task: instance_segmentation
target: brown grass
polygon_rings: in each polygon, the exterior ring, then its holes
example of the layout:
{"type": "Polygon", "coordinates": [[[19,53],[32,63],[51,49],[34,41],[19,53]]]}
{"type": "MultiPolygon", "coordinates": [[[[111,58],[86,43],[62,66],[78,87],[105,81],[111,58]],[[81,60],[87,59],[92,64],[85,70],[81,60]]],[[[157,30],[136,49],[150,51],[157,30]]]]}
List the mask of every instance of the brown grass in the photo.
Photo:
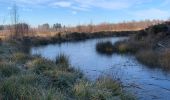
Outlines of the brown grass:
{"type": "Polygon", "coordinates": [[[164,51],[166,52],[163,52],[160,58],[160,61],[159,62],[163,68],[168,69],[170,69],[170,49],[166,50],[164,51]]]}
{"type": "Polygon", "coordinates": [[[158,60],[159,56],[152,50],[141,50],[143,51],[139,51],[136,55],[136,58],[141,62],[152,67],[155,67],[159,65],[159,58],[158,60]]]}

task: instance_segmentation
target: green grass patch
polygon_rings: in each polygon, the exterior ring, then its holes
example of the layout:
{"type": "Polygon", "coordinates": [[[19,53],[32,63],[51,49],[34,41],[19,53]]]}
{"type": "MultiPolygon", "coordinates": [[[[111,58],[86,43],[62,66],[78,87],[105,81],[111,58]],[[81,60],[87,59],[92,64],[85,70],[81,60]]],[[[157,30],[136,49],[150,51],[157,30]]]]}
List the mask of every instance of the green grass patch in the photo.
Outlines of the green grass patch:
{"type": "Polygon", "coordinates": [[[16,65],[12,63],[2,62],[0,64],[0,73],[1,77],[9,77],[13,75],[19,74],[21,71],[16,65]]]}

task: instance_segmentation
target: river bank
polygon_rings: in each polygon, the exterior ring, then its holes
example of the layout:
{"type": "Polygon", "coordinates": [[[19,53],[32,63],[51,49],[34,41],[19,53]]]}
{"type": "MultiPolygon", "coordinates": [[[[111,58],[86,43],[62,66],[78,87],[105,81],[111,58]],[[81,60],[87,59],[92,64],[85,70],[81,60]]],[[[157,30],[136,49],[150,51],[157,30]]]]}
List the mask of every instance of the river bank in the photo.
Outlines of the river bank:
{"type": "Polygon", "coordinates": [[[143,100],[150,100],[154,99],[161,100],[168,100],[169,97],[170,99],[170,80],[170,73],[166,71],[164,71],[158,68],[151,68],[145,65],[140,63],[135,57],[133,54],[126,54],[114,53],[111,55],[107,55],[99,53],[96,50],[96,44],[101,41],[106,42],[104,41],[109,41],[113,44],[117,42],[118,41],[122,41],[128,38],[126,37],[109,37],[111,38],[90,39],[85,41],[73,42],[67,42],[59,44],[49,44],[44,46],[32,47],[30,53],[30,54],[35,55],[41,55],[41,56],[51,60],[55,61],[56,56],[61,53],[66,55],[70,58],[70,62],[73,67],[80,69],[89,80],[93,80],[94,81],[100,77],[101,76],[109,76],[113,78],[114,79],[118,79],[122,84],[130,93],[134,94],[136,99],[143,100]]]}
{"type": "Polygon", "coordinates": [[[118,41],[118,42],[114,44],[110,44],[109,42],[105,43],[99,43],[96,48],[99,52],[108,53],[108,52],[112,54],[113,53],[130,54],[128,53],[135,55],[139,62],[140,61],[142,63],[154,68],[157,67],[161,68],[164,70],[169,70],[170,68],[170,41],[170,33],[169,29],[170,23],[167,22],[165,23],[153,26],[150,27],[144,30],[139,31],[127,40],[123,41],[118,41]],[[109,48],[109,52],[108,50],[109,48]]]}
{"type": "Polygon", "coordinates": [[[73,42],[84,41],[88,39],[102,38],[109,37],[124,37],[131,36],[131,35],[136,33],[136,31],[124,31],[116,32],[112,31],[114,32],[110,31],[103,31],[103,32],[87,33],[80,33],[76,32],[72,33],[59,33],[54,36],[50,37],[40,37],[30,36],[24,37],[21,39],[16,39],[22,43],[24,44],[22,45],[30,45],[35,46],[42,45],[53,44],[58,43],[69,42],[73,42]]]}
{"type": "Polygon", "coordinates": [[[81,71],[75,68],[71,65],[67,56],[58,54],[55,61],[52,61],[43,57],[36,55],[31,55],[22,51],[25,51],[24,47],[27,47],[27,45],[23,45],[20,41],[14,40],[9,41],[2,41],[0,47],[0,55],[1,53],[0,60],[0,76],[1,74],[0,81],[1,79],[0,86],[0,91],[1,99],[5,100],[7,99],[30,100],[55,100],[56,98],[62,100],[66,100],[70,99],[77,100],[94,100],[113,99],[118,100],[116,99],[127,100],[133,100],[134,98],[126,93],[123,88],[123,87],[119,81],[110,77],[101,77],[97,80],[93,82],[88,80],[81,71]]]}

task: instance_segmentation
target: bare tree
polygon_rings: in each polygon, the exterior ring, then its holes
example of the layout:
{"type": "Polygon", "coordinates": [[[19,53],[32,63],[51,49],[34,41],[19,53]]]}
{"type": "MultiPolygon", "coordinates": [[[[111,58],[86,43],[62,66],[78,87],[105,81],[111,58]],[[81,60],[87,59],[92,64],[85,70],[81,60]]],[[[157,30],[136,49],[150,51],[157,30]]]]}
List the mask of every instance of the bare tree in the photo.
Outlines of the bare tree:
{"type": "Polygon", "coordinates": [[[82,27],[83,26],[79,25],[77,26],[76,27],[76,28],[78,32],[82,32],[82,27]]]}
{"type": "Polygon", "coordinates": [[[18,8],[16,4],[14,4],[11,10],[11,19],[13,31],[15,33],[11,33],[15,35],[13,36],[17,36],[17,30],[18,32],[17,27],[18,21],[19,19],[18,8]]]}
{"type": "Polygon", "coordinates": [[[11,32],[11,36],[14,38],[18,36],[18,29],[17,25],[19,20],[19,17],[18,8],[16,4],[14,4],[12,8],[10,13],[12,25],[11,26],[11,30],[10,28],[11,32]]]}
{"type": "Polygon", "coordinates": [[[89,28],[89,33],[92,33],[93,31],[93,23],[92,20],[88,26],[89,28]]]}

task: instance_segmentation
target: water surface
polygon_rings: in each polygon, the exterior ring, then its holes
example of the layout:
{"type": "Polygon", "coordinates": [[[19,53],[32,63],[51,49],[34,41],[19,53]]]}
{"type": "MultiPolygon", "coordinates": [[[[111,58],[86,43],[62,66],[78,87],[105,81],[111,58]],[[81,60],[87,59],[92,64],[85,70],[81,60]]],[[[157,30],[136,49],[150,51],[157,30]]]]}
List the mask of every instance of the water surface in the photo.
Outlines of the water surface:
{"type": "Polygon", "coordinates": [[[102,55],[96,52],[96,44],[100,41],[110,41],[113,43],[124,39],[126,38],[115,37],[111,37],[113,38],[94,39],[90,39],[90,40],[73,43],[68,43],[56,44],[38,47],[33,47],[31,50],[31,54],[39,54],[44,57],[49,59],[54,60],[56,56],[62,53],[68,56],[70,60],[70,62],[73,66],[82,70],[89,79],[94,80],[96,79],[103,74],[106,75],[112,76],[120,79],[124,86],[135,95],[136,95],[138,99],[145,100],[149,100],[153,99],[160,100],[169,100],[170,96],[170,73],[161,71],[163,70],[157,69],[151,69],[141,64],[136,60],[134,56],[130,55],[126,55],[114,54],[111,56],[102,55]]]}

